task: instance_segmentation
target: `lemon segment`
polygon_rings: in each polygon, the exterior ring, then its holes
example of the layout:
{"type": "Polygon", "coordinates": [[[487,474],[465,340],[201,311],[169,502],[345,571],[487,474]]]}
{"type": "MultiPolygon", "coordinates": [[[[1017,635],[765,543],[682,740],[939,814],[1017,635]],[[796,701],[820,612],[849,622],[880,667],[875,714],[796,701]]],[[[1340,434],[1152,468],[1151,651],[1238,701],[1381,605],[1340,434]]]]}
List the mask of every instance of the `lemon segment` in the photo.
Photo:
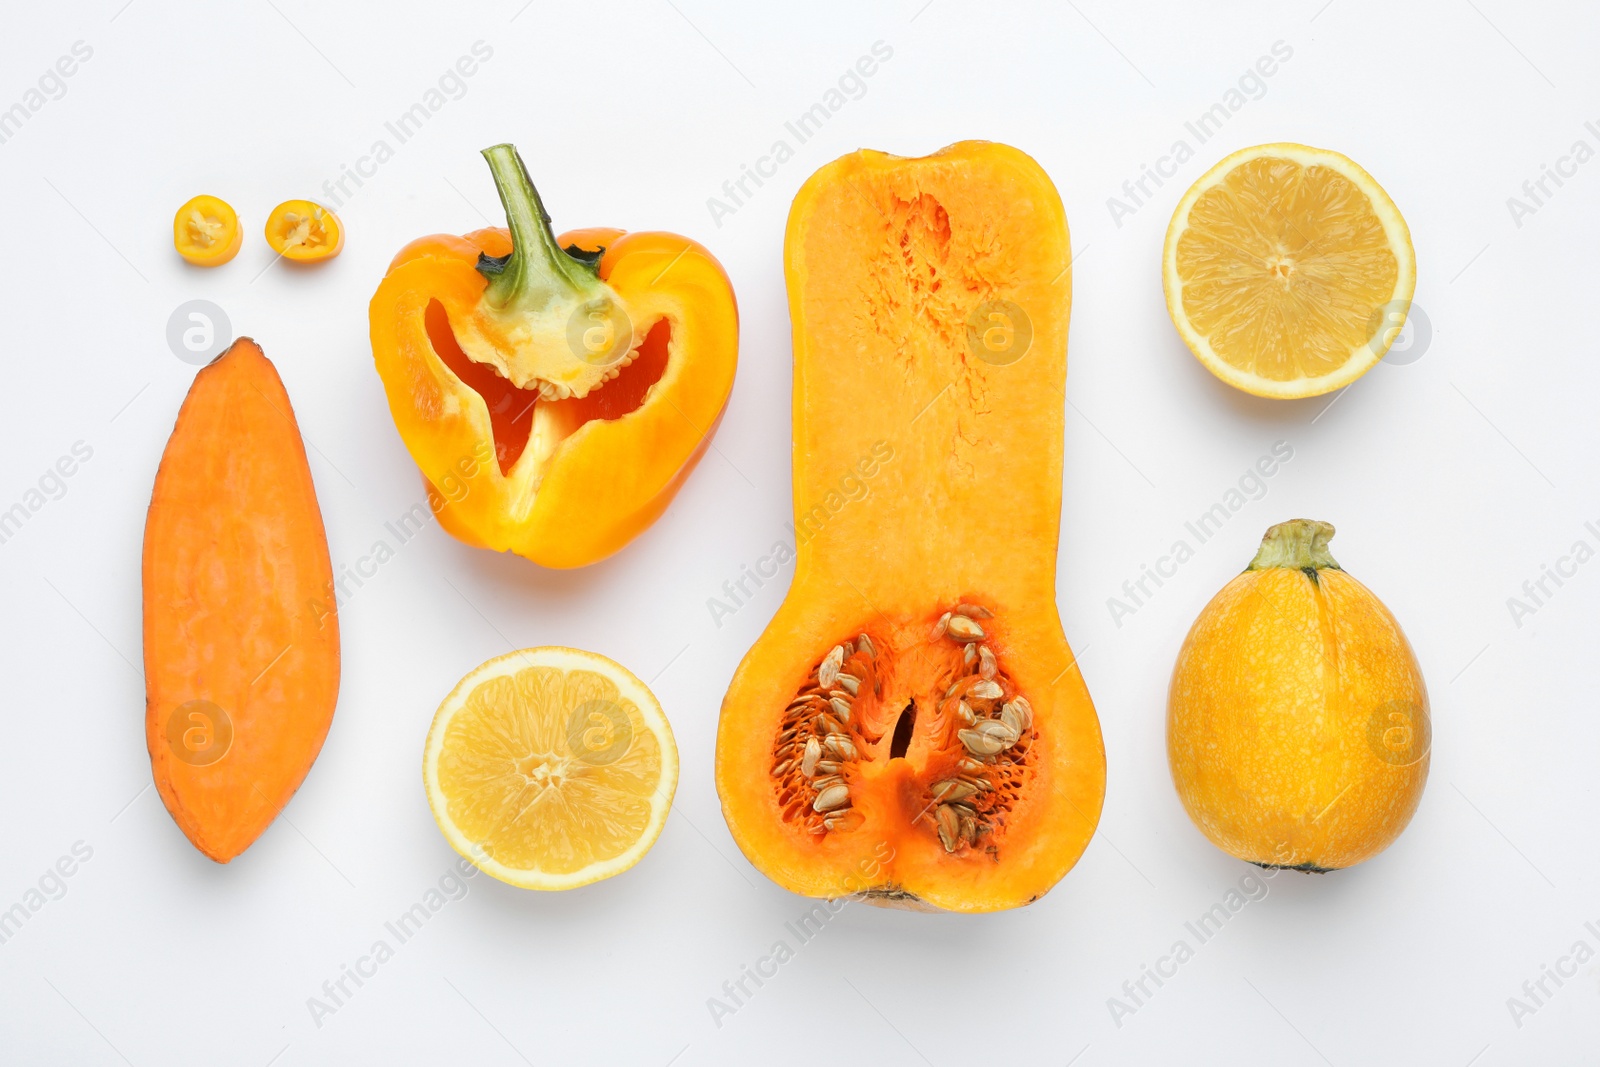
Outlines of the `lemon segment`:
{"type": "Polygon", "coordinates": [[[665,823],[677,782],[678,758],[670,727],[653,693],[629,671],[605,657],[575,649],[544,646],[491,659],[464,678],[437,711],[425,748],[424,779],[430,805],[442,832],[457,851],[491,876],[519,887],[549,890],[575,888],[628,870],[653,844],[665,823]]]}
{"type": "Polygon", "coordinates": [[[1169,312],[1180,335],[1199,361],[1226,383],[1258,396],[1288,398],[1319,395],[1349,384],[1379,362],[1401,329],[1415,286],[1415,261],[1408,229],[1394,202],[1368,173],[1340,153],[1293,144],[1268,144],[1242,150],[1223,159],[1192,186],[1179,203],[1165,238],[1163,276],[1169,312]]]}

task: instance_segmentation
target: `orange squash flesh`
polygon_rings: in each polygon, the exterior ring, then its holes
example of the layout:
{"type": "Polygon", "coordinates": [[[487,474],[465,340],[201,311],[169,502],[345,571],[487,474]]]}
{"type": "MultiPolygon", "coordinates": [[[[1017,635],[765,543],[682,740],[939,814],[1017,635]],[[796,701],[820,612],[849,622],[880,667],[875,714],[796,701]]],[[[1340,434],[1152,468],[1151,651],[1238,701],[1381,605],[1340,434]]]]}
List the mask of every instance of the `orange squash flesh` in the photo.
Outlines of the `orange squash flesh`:
{"type": "Polygon", "coordinates": [[[1104,791],[1104,756],[1098,720],[1061,626],[1055,602],[1071,252],[1064,211],[1049,177],[1028,156],[1004,145],[967,141],[918,160],[862,150],[827,165],[802,186],[790,213],[785,253],[794,346],[793,469],[797,538],[795,577],[785,603],[737,670],[723,704],[716,760],[717,785],[730,831],[750,861],[786,889],[817,897],[860,896],[875,903],[976,912],[1019,906],[1045,893],[1077,861],[1097,825],[1104,791]],[[988,655],[1003,698],[968,704],[990,717],[1021,695],[1034,720],[1012,747],[970,774],[990,787],[963,800],[981,828],[947,848],[933,786],[962,774],[960,699],[947,691],[981,683],[988,655]],[[836,759],[850,807],[816,810],[821,791],[790,765],[803,757],[805,740],[843,728],[855,758],[836,759]],[[818,719],[827,695],[787,712],[792,700],[818,689],[818,669],[834,646],[848,642],[841,664],[859,691],[844,696],[850,722],[818,719]],[[982,337],[999,302],[1006,302],[1016,338],[1032,328],[1026,351],[987,352],[982,337]],[[937,632],[959,604],[984,636],[968,643],[937,632]]]}
{"type": "Polygon", "coordinates": [[[222,864],[240,854],[264,831],[300,785],[321,747],[333,716],[339,681],[339,640],[328,546],[304,448],[286,392],[273,365],[252,340],[243,337],[196,375],[161,460],[146,523],[142,567],[147,740],[156,787],[174,820],[198,850],[222,864]]]}

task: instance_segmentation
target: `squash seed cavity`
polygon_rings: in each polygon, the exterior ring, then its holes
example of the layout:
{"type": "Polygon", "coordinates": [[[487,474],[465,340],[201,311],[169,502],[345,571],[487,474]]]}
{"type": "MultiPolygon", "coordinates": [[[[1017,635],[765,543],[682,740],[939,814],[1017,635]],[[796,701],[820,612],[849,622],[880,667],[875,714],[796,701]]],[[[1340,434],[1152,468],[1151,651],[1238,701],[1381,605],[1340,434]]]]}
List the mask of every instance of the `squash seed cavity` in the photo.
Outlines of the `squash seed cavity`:
{"type": "Polygon", "coordinates": [[[910,621],[840,641],[823,651],[783,712],[774,740],[771,773],[782,820],[799,832],[821,838],[860,829],[866,820],[855,807],[858,791],[867,788],[875,766],[908,754],[908,738],[915,732],[923,743],[912,759],[918,767],[916,804],[905,814],[953,856],[999,858],[999,839],[1031,775],[1030,751],[1037,737],[1032,706],[1008,674],[995,635],[1003,629],[991,608],[964,601],[929,615],[931,622],[910,621]]]}

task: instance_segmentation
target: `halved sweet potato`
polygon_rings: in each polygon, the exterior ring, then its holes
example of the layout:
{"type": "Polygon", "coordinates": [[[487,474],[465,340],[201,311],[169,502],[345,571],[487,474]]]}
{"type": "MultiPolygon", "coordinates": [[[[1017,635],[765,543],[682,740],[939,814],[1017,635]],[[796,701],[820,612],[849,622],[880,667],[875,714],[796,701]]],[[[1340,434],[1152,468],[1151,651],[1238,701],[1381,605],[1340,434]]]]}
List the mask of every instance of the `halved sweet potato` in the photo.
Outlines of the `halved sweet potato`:
{"type": "Polygon", "coordinates": [[[162,458],[149,506],[143,552],[144,642],[147,741],[156,786],[174,820],[196,848],[215,861],[227,863],[257,839],[298,788],[321,748],[333,715],[339,683],[339,641],[332,572],[324,529],[300,433],[281,380],[256,343],[244,337],[196,375],[162,458]]]}

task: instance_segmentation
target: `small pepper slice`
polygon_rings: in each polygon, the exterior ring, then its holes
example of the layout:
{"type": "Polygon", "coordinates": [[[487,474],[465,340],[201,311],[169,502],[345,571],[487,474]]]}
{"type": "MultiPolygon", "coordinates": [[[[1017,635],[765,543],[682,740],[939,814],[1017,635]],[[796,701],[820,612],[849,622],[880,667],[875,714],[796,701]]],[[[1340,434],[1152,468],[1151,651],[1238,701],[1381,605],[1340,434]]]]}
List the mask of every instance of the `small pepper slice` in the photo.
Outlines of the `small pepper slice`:
{"type": "Polygon", "coordinates": [[[233,259],[242,245],[242,232],[236,212],[228,203],[214,196],[199,195],[186,202],[174,216],[174,245],[177,252],[189,263],[204,267],[220,266],[233,259]]]}
{"type": "Polygon", "coordinates": [[[339,218],[331,211],[309,200],[288,200],[274,208],[265,225],[265,236],[272,249],[282,257],[299,262],[317,262],[337,256],[344,245],[344,233],[339,218]]]}
{"type": "Polygon", "coordinates": [[[397,254],[369,306],[373,354],[398,431],[427,482],[430,503],[443,528],[468,544],[517,553],[548,567],[578,567],[619,550],[660,516],[708,446],[731,391],[739,346],[737,309],[730,281],[716,259],[698,243],[676,234],[592,228],[556,235],[515,148],[502,144],[485,150],[510,227],[419,238],[397,254]]]}

